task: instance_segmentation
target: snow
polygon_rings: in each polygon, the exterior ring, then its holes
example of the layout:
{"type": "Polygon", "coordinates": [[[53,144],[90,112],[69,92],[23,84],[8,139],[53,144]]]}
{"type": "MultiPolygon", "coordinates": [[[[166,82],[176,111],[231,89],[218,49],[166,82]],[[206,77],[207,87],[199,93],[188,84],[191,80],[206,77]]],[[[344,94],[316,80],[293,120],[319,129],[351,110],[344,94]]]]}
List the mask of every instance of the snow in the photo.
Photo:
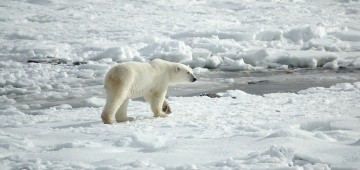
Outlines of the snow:
{"type": "Polygon", "coordinates": [[[0,3],[0,169],[287,169],[356,169],[360,167],[360,106],[360,79],[359,75],[360,61],[360,32],[359,19],[360,3],[356,0],[248,0],[244,1],[224,0],[115,1],[111,0],[98,1],[88,0],[71,1],[65,0],[19,0],[0,3]],[[128,114],[135,117],[135,121],[105,126],[100,119],[100,114],[105,102],[103,80],[107,71],[118,63],[132,61],[147,62],[156,58],[186,64],[193,68],[199,80],[191,85],[181,85],[170,88],[168,99],[174,113],[167,118],[154,118],[148,103],[140,99],[130,100],[128,114]],[[211,92],[219,92],[220,98],[209,98],[211,92]],[[243,89],[245,85],[253,89],[243,89]]]}
{"type": "Polygon", "coordinates": [[[119,47],[115,47],[107,49],[106,50],[90,58],[92,60],[96,60],[94,61],[100,60],[105,58],[109,58],[113,60],[112,61],[116,62],[131,61],[135,56],[139,56],[138,52],[127,47],[127,48],[122,47],[118,48],[119,47]]]}
{"type": "Polygon", "coordinates": [[[75,108],[64,105],[41,110],[43,114],[24,113],[10,108],[1,112],[1,161],[2,168],[62,168],[79,169],[110,168],[136,168],[175,169],[180,167],[185,168],[213,169],[232,168],[236,169],[261,168],[276,168],[295,169],[323,167],[327,169],[331,167],[360,167],[360,161],[358,143],[360,136],[359,104],[360,92],[359,83],[350,84],[346,83],[326,88],[313,88],[296,93],[274,93],[261,96],[248,94],[239,90],[227,91],[220,98],[198,97],[169,97],[174,112],[170,117],[163,119],[153,118],[148,104],[141,101],[130,101],[129,114],[135,117],[135,121],[126,123],[111,125],[103,125],[99,119],[99,114],[104,103],[104,99],[93,97],[85,100],[85,105],[75,108]]]}
{"type": "MultiPolygon", "coordinates": [[[[357,1],[320,0],[315,2],[309,1],[269,1],[265,0],[259,1],[252,0],[240,2],[230,0],[220,1],[207,0],[203,1],[161,2],[141,1],[120,3],[115,1],[109,0],[105,2],[83,1],[76,2],[41,0],[32,1],[14,1],[2,5],[3,11],[0,19],[2,27],[1,55],[3,59],[25,62],[30,59],[52,57],[63,59],[68,62],[79,61],[99,61],[107,58],[114,62],[121,62],[133,60],[143,62],[158,58],[187,64],[194,68],[201,67],[213,69],[228,65],[229,60],[224,60],[225,56],[233,60],[233,66],[240,68],[234,70],[253,69],[249,67],[245,68],[237,63],[240,58],[247,64],[265,69],[276,64],[287,65],[293,67],[322,67],[323,64],[317,64],[318,58],[313,56],[337,56],[336,60],[340,60],[345,64],[341,67],[352,67],[352,60],[359,58],[360,29],[358,26],[359,20],[357,16],[360,7],[357,1]],[[305,51],[310,57],[301,57],[288,63],[281,63],[283,50],[291,54],[305,51]],[[267,51],[272,53],[261,53],[254,55],[255,51],[263,52],[267,51]],[[25,15],[17,15],[20,11],[25,15]],[[199,56],[199,50],[204,54],[199,56]]],[[[332,70],[337,67],[324,67],[332,70]]]]}

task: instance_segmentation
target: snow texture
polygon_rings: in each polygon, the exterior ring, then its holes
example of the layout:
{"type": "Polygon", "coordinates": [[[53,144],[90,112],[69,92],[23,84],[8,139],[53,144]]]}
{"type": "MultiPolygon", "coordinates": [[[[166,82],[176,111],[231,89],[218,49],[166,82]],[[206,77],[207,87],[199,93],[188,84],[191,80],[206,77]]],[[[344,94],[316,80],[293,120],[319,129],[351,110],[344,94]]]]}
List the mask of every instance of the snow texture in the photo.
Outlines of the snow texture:
{"type": "MultiPolygon", "coordinates": [[[[255,95],[239,90],[222,91],[218,99],[205,96],[173,97],[168,98],[173,112],[168,118],[154,118],[148,103],[138,100],[129,102],[128,115],[136,118],[134,122],[106,125],[101,122],[100,115],[104,102],[103,80],[107,71],[116,64],[129,61],[147,62],[156,58],[186,64],[194,68],[195,74],[209,75],[195,85],[205,88],[218,88],[206,83],[205,79],[224,83],[230,87],[241,78],[228,77],[229,72],[265,72],[288,71],[290,76],[301,73],[290,74],[298,68],[341,72],[345,67],[356,72],[360,67],[360,4],[358,0],[247,0],[243,1],[227,0],[176,0],[158,1],[144,0],[124,1],[108,0],[99,1],[89,0],[18,0],[14,1],[1,1],[0,7],[0,169],[206,169],[282,169],[286,170],[337,169],[358,169],[360,165],[360,84],[355,77],[347,76],[349,81],[328,87],[314,87],[294,93],[275,93],[255,95]],[[221,72],[222,79],[210,79],[214,69],[221,72]]],[[[329,78],[339,79],[337,75],[329,78]]]]}
{"type": "Polygon", "coordinates": [[[261,69],[271,68],[276,65],[280,66],[313,68],[318,67],[329,69],[336,69],[340,67],[359,67],[352,62],[360,57],[360,31],[358,14],[360,9],[358,1],[326,0],[313,1],[305,0],[249,0],[240,2],[231,0],[206,0],[198,1],[186,0],[179,2],[174,0],[165,2],[141,1],[125,1],[120,2],[109,0],[101,2],[84,0],[75,2],[66,1],[38,0],[23,0],[3,3],[0,20],[1,30],[0,57],[4,60],[11,60],[24,63],[30,59],[52,57],[63,59],[68,62],[77,61],[93,61],[97,64],[105,62],[112,63],[130,61],[147,61],[157,58],[187,64],[194,68],[199,67],[213,69],[218,68],[229,71],[261,69]],[[324,66],[324,61],[330,62],[334,60],[339,64],[328,64],[324,66]],[[251,67],[243,64],[250,64],[251,67]]]}
{"type": "Polygon", "coordinates": [[[22,112],[13,107],[0,111],[1,121],[1,157],[0,161],[1,169],[16,168],[49,169],[53,168],[68,169],[89,169],[106,168],[115,169],[119,168],[182,169],[196,168],[203,169],[221,169],[225,168],[236,169],[264,168],[311,169],[336,167],[341,168],[355,168],[360,166],[359,147],[360,131],[359,108],[360,96],[360,83],[335,85],[329,88],[312,88],[295,93],[275,93],[262,96],[252,95],[239,90],[226,91],[220,98],[198,97],[171,97],[169,100],[174,112],[169,118],[159,119],[151,117],[151,111],[146,102],[138,101],[130,101],[129,114],[135,117],[134,122],[111,125],[103,125],[98,117],[102,107],[96,104],[104,104],[104,99],[94,98],[86,99],[83,106],[74,108],[64,105],[40,110],[42,114],[34,112],[22,112]]]}

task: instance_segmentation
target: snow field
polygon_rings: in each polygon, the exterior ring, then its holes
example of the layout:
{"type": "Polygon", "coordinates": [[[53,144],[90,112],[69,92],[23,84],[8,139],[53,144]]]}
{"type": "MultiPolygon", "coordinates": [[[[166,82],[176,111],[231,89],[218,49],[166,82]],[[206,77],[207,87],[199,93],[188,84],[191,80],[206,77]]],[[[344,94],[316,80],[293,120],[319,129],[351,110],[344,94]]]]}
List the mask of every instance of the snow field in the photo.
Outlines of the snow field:
{"type": "MultiPolygon", "coordinates": [[[[353,71],[360,68],[360,32],[359,19],[360,3],[356,0],[248,0],[244,1],[222,0],[117,1],[113,0],[94,1],[90,0],[73,1],[63,0],[20,0],[0,2],[0,169],[296,169],[356,169],[360,168],[359,83],[341,83],[328,88],[315,87],[295,93],[276,93],[257,96],[238,90],[224,92],[221,98],[195,97],[169,97],[174,113],[167,119],[154,119],[148,104],[140,101],[130,101],[129,115],[134,116],[136,121],[130,123],[107,125],[101,124],[100,115],[104,102],[103,79],[108,69],[120,62],[135,61],[145,62],[157,58],[189,65],[194,68],[194,73],[212,75],[211,69],[226,71],[246,71],[238,74],[246,76],[246,72],[268,72],[298,68],[317,68],[353,71]]],[[[228,78],[225,71],[224,77],[215,80],[210,77],[199,80],[198,85],[212,90],[216,80],[225,84],[247,83],[245,78],[228,78]]],[[[353,82],[359,79],[350,75],[344,77],[333,75],[329,79],[339,79],[353,82]]],[[[315,75],[313,81],[323,77],[315,75]]],[[[188,91],[184,85],[183,94],[188,91]]]]}
{"type": "MultiPolygon", "coordinates": [[[[2,169],[17,168],[50,169],[56,168],[75,169],[204,169],[245,169],[256,168],[311,169],[354,168],[359,167],[359,147],[360,131],[359,108],[360,83],[353,84],[345,83],[336,85],[329,88],[312,88],[295,93],[275,93],[262,96],[253,95],[237,90],[224,92],[221,98],[195,97],[170,97],[169,100],[174,112],[170,117],[163,119],[153,118],[150,108],[147,103],[139,101],[130,101],[129,115],[136,117],[134,122],[110,125],[103,125],[99,119],[102,105],[87,105],[77,108],[58,106],[43,110],[43,114],[24,113],[18,110],[6,110],[1,112],[1,157],[0,162],[2,169]]],[[[84,100],[90,103],[103,103],[104,99],[94,97],[84,100]]]]}
{"type": "Polygon", "coordinates": [[[4,3],[1,8],[5,9],[0,19],[2,27],[0,54],[3,61],[13,60],[19,62],[50,57],[60,58],[68,62],[79,61],[93,61],[98,64],[102,60],[109,62],[139,61],[143,62],[158,58],[170,61],[183,63],[191,66],[212,69],[218,68],[225,71],[254,70],[273,68],[278,68],[282,69],[294,67],[308,68],[323,67],[329,69],[336,69],[340,67],[352,67],[359,68],[360,32],[358,14],[360,7],[358,1],[341,1],[337,0],[325,1],[257,1],[251,0],[242,2],[232,1],[215,1],[209,0],[196,2],[192,1],[175,1],[163,2],[141,1],[120,3],[115,1],[109,0],[103,2],[87,1],[74,2],[33,0],[35,1],[16,1],[4,3]],[[21,11],[24,15],[12,14],[21,11]]]}

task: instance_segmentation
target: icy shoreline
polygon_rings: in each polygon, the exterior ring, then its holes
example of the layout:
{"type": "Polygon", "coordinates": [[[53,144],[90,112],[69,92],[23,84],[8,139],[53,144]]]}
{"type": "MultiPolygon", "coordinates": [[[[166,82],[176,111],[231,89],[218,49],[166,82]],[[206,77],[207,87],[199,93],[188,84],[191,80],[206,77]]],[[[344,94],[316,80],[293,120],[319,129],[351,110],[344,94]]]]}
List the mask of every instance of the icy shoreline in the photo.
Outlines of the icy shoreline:
{"type": "Polygon", "coordinates": [[[354,69],[329,70],[325,69],[294,69],[292,70],[269,70],[257,72],[251,71],[230,72],[216,71],[217,70],[211,71],[199,72],[198,75],[200,82],[193,84],[188,84],[171,87],[168,93],[168,96],[196,96],[201,94],[223,92],[227,90],[241,90],[249,94],[262,95],[270,93],[284,93],[289,92],[296,93],[301,90],[304,90],[311,87],[325,87],[327,88],[338,83],[351,83],[360,81],[360,69],[354,69]]]}

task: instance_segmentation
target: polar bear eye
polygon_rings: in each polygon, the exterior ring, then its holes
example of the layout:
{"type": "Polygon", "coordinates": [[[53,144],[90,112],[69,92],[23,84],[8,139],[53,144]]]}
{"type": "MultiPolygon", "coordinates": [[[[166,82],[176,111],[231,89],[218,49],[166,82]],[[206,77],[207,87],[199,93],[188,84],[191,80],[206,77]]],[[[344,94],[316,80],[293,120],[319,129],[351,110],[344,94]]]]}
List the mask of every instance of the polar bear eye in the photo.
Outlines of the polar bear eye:
{"type": "Polygon", "coordinates": [[[187,72],[187,74],[190,74],[190,72],[187,72]]]}

